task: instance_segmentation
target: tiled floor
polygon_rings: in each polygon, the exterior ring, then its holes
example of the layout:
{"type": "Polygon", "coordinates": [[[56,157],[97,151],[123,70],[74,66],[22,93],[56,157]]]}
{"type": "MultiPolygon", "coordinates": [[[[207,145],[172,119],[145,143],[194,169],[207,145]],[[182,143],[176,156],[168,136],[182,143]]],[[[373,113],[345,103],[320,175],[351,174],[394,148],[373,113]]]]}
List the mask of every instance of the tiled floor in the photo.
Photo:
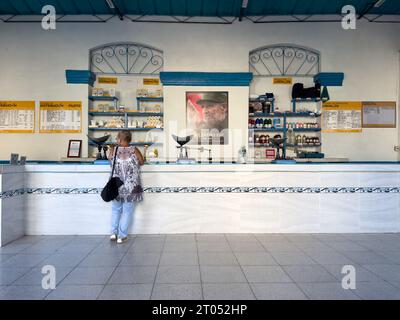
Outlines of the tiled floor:
{"type": "Polygon", "coordinates": [[[0,299],[221,299],[400,299],[400,234],[186,234],[182,235],[133,235],[129,242],[119,245],[109,241],[107,236],[30,236],[24,237],[0,249],[0,299]],[[42,268],[45,264],[55,266],[57,286],[55,290],[42,289],[42,268]],[[356,271],[356,290],[346,290],[342,288],[342,269],[343,265],[353,265],[356,271]]]}

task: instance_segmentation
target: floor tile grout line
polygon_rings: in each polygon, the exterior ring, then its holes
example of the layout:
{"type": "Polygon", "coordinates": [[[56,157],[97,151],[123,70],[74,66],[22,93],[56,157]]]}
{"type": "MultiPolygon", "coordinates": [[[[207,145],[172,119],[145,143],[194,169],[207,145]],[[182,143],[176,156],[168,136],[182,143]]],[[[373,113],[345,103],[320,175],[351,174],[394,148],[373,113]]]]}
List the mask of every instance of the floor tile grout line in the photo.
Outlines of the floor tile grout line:
{"type": "Polygon", "coordinates": [[[204,300],[204,290],[202,278],[202,274],[201,270],[200,259],[199,251],[198,247],[197,234],[195,234],[195,241],[197,257],[199,273],[200,277],[201,293],[202,300],[204,300]]]}
{"type": "MultiPolygon", "coordinates": [[[[247,284],[249,287],[252,293],[255,300],[258,300],[256,295],[245,273],[241,264],[240,264],[235,252],[234,252],[230,243],[228,239],[226,239],[231,250],[236,260],[243,275],[246,280],[247,284]]],[[[226,235],[225,236],[226,238],[226,235]]],[[[258,242],[258,239],[257,240],[258,242]]]]}
{"type": "Polygon", "coordinates": [[[268,250],[267,249],[259,239],[258,240],[264,249],[270,254],[272,258],[288,277],[295,285],[304,295],[307,299],[307,300],[311,300],[311,298],[307,294],[294,280],[286,271],[279,263],[270,251],[268,250]]]}
{"type": "MultiPolygon", "coordinates": [[[[130,244],[130,245],[125,252],[121,258],[119,262],[116,266],[112,267],[114,268],[110,275],[106,281],[102,286],[102,288],[101,290],[95,299],[92,300],[98,300],[107,285],[114,274],[117,268],[121,263],[123,259],[126,255],[129,250],[133,245],[136,240],[136,236],[135,236],[130,244]]],[[[120,244],[116,243],[114,244],[117,246],[120,244]]],[[[111,241],[110,239],[109,241],[111,241]]]]}
{"type": "Polygon", "coordinates": [[[163,254],[167,238],[168,237],[164,236],[164,239],[161,251],[159,256],[158,263],[156,270],[156,272],[153,283],[152,288],[150,294],[149,300],[152,300],[154,289],[157,279],[158,273],[160,266],[161,259],[163,254]]]}
{"type": "MultiPolygon", "coordinates": [[[[94,248],[87,253],[74,267],[72,267],[71,271],[65,275],[61,281],[56,285],[56,288],[65,280],[67,276],[69,276],[77,267],[78,269],[79,264],[85,259],[100,245],[102,241],[98,241],[100,242],[98,244],[94,246],[94,248]]],[[[44,300],[51,294],[53,290],[49,290],[49,293],[41,300],[44,300]]],[[[74,239],[72,239],[68,244],[72,243],[73,240],[76,240],[74,239]]],[[[65,245],[60,248],[62,248],[67,245],[65,245]]],[[[78,236],[75,236],[76,239],[78,236]]]]}

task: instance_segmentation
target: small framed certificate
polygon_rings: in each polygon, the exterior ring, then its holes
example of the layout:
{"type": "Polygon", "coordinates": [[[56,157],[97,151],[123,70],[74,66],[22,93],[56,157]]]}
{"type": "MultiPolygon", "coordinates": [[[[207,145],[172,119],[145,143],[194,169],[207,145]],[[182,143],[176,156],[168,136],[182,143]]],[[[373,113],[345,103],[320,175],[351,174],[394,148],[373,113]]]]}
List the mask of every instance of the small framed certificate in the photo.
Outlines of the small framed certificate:
{"type": "Polygon", "coordinates": [[[70,158],[80,158],[81,154],[82,140],[69,140],[68,150],[67,157],[70,158]]]}
{"type": "Polygon", "coordinates": [[[10,164],[13,165],[18,165],[19,154],[16,154],[12,153],[10,157],[10,164]]]}

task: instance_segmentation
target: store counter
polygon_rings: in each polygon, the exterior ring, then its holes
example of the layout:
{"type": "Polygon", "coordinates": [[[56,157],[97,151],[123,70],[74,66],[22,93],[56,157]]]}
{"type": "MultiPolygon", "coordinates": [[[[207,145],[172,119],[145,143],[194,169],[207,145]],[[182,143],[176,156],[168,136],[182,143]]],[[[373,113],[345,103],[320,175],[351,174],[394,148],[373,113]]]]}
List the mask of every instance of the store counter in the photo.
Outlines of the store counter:
{"type": "MultiPolygon", "coordinates": [[[[176,164],[151,164],[142,166],[142,179],[145,192],[144,201],[137,206],[131,233],[166,233],[293,232],[327,233],[332,232],[400,232],[400,164],[396,163],[250,164],[217,164],[180,165],[176,164]]],[[[17,167],[3,166],[2,206],[2,216],[11,222],[16,208],[23,212],[25,235],[49,234],[105,234],[109,233],[110,204],[102,201],[99,194],[109,176],[110,165],[70,164],[29,164],[17,167]],[[20,179],[8,174],[6,170],[20,170],[20,179]]],[[[20,222],[20,214],[14,217],[20,222]]]]}

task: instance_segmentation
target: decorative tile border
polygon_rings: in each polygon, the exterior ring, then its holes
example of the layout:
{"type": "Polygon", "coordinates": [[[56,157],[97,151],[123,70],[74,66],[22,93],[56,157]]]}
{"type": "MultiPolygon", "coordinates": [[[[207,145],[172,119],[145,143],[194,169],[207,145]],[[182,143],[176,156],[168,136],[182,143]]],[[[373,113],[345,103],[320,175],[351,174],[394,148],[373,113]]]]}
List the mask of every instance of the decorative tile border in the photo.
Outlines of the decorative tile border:
{"type": "MultiPolygon", "coordinates": [[[[400,193],[400,187],[145,187],[143,192],[150,193],[313,193],[311,194],[320,193],[383,193],[400,193]]],[[[4,199],[19,196],[26,194],[96,194],[100,194],[102,189],[103,188],[27,188],[23,189],[1,192],[0,195],[0,199],[4,199]]]]}

